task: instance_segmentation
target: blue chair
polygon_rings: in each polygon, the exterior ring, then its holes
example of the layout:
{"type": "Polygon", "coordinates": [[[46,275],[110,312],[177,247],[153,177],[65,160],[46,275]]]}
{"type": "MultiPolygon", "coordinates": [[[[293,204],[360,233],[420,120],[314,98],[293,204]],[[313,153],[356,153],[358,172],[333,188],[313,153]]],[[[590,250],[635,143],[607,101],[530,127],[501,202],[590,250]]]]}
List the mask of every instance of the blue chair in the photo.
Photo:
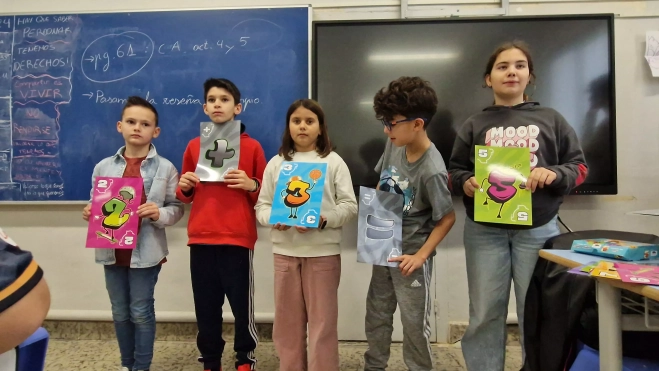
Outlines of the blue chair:
{"type": "Polygon", "coordinates": [[[17,371],[42,371],[44,370],[49,338],[49,333],[43,328],[39,328],[37,331],[21,344],[17,347],[18,353],[18,366],[17,371]]]}
{"type": "MultiPolygon", "coordinates": [[[[569,371],[591,371],[600,369],[599,352],[579,342],[578,348],[578,353],[576,358],[569,371]]],[[[637,358],[623,357],[623,371],[650,371],[659,370],[659,362],[655,361],[638,359],[637,358]]]]}

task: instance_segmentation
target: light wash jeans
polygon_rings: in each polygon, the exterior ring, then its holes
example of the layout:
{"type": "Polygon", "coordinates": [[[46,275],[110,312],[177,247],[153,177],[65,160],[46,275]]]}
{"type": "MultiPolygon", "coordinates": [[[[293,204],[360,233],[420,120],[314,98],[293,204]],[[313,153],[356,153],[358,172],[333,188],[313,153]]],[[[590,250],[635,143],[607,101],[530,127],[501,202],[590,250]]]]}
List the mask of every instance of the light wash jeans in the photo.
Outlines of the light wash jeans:
{"type": "Polygon", "coordinates": [[[464,229],[464,239],[470,304],[469,308],[470,312],[469,325],[462,340],[462,349],[468,371],[503,371],[505,362],[506,322],[510,292],[511,278],[514,282],[518,321],[521,335],[523,336],[524,305],[526,294],[539,254],[546,240],[561,233],[555,216],[548,224],[531,229],[517,230],[484,226],[473,221],[467,217],[464,229]]]}
{"type": "Polygon", "coordinates": [[[106,287],[111,301],[113,319],[120,351],[122,367],[126,367],[130,370],[149,370],[152,361],[156,329],[156,322],[154,306],[154,290],[161,268],[161,264],[147,268],[132,268],[120,266],[105,266],[106,287]]]}

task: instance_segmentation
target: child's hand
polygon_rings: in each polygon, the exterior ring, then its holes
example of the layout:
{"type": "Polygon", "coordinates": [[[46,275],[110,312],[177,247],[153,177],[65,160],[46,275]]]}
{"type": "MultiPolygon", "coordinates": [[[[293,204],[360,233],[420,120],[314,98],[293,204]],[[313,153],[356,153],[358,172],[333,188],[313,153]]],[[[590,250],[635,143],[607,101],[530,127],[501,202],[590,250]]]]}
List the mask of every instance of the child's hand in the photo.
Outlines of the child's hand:
{"type": "Polygon", "coordinates": [[[414,255],[403,255],[395,257],[388,259],[389,262],[396,262],[396,261],[400,262],[399,267],[403,276],[408,276],[418,269],[422,267],[425,261],[426,260],[416,254],[414,255]]]}
{"type": "Polygon", "coordinates": [[[556,173],[552,171],[541,167],[537,167],[532,170],[528,179],[526,183],[526,188],[531,190],[533,193],[537,187],[542,188],[546,185],[550,185],[557,177],[556,173]]]}
{"type": "Polygon", "coordinates": [[[155,203],[151,202],[148,202],[139,206],[137,210],[137,215],[141,218],[149,218],[155,221],[159,220],[160,212],[158,207],[155,203]]]}
{"type": "MultiPolygon", "coordinates": [[[[296,230],[300,233],[305,233],[313,229],[314,228],[310,228],[299,226],[295,226],[296,230]]],[[[326,220],[327,219],[323,216],[321,216],[320,222],[316,228],[320,230],[322,226],[326,220]]]]}
{"type": "Polygon", "coordinates": [[[291,228],[292,227],[285,225],[280,224],[282,223],[278,223],[272,227],[275,229],[281,231],[285,231],[291,228]]]}
{"type": "Polygon", "coordinates": [[[179,184],[180,189],[184,192],[188,192],[189,191],[196,186],[196,185],[200,180],[198,176],[193,172],[188,172],[184,174],[180,177],[179,184]]]}
{"type": "Polygon", "coordinates": [[[226,173],[224,178],[226,183],[228,183],[228,188],[241,189],[248,191],[255,191],[257,187],[256,181],[248,176],[243,170],[232,170],[226,173]]]}
{"type": "Polygon", "coordinates": [[[305,227],[299,226],[295,226],[295,227],[297,231],[297,232],[301,233],[305,233],[309,231],[310,229],[305,227]]]}
{"type": "Polygon", "coordinates": [[[89,204],[84,207],[82,215],[83,216],[83,220],[88,221],[90,221],[89,220],[91,213],[91,204],[89,204]]]}
{"type": "Polygon", "coordinates": [[[463,190],[465,194],[469,197],[474,197],[475,190],[479,188],[479,185],[475,177],[471,177],[464,183],[463,188],[463,190]]]}

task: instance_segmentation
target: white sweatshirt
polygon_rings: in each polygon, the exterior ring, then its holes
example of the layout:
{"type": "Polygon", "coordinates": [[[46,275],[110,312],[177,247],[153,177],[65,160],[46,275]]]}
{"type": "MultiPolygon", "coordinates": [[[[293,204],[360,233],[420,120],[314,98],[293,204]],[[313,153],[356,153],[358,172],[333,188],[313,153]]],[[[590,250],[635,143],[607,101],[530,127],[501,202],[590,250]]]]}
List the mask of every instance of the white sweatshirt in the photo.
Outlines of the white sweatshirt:
{"type": "MultiPolygon", "coordinates": [[[[340,244],[342,237],[342,226],[351,219],[357,215],[357,204],[348,167],[340,156],[333,151],[324,158],[320,157],[316,151],[296,152],[293,156],[293,162],[308,162],[327,163],[327,169],[320,215],[328,219],[325,229],[313,229],[303,234],[292,228],[286,231],[271,230],[271,238],[273,245],[273,252],[282,255],[298,257],[315,257],[335,255],[340,254],[340,244]]],[[[277,155],[268,162],[264,173],[259,197],[255,207],[257,219],[262,226],[269,226],[272,204],[281,165],[285,160],[282,156],[277,155]]]]}

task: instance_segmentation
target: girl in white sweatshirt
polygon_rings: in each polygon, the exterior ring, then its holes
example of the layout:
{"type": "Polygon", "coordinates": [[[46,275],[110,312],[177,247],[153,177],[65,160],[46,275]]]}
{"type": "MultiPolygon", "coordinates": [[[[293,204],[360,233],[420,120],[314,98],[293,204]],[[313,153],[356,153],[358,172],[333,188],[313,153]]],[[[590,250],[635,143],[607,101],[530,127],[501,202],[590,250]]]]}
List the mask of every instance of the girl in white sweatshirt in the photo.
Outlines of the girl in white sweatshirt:
{"type": "Polygon", "coordinates": [[[280,371],[339,371],[339,361],[337,323],[338,317],[338,289],[341,269],[340,246],[343,225],[357,214],[357,204],[348,167],[339,155],[332,151],[323,111],[318,102],[308,99],[294,101],[288,110],[285,130],[279,154],[271,159],[265,169],[259,198],[255,207],[257,219],[263,226],[268,225],[271,213],[274,194],[281,166],[284,161],[327,163],[321,210],[321,221],[318,228],[292,227],[279,224],[272,226],[271,234],[274,256],[275,286],[275,314],[273,340],[280,359],[280,371]],[[309,329],[309,356],[307,360],[307,324],[309,329]]]}

